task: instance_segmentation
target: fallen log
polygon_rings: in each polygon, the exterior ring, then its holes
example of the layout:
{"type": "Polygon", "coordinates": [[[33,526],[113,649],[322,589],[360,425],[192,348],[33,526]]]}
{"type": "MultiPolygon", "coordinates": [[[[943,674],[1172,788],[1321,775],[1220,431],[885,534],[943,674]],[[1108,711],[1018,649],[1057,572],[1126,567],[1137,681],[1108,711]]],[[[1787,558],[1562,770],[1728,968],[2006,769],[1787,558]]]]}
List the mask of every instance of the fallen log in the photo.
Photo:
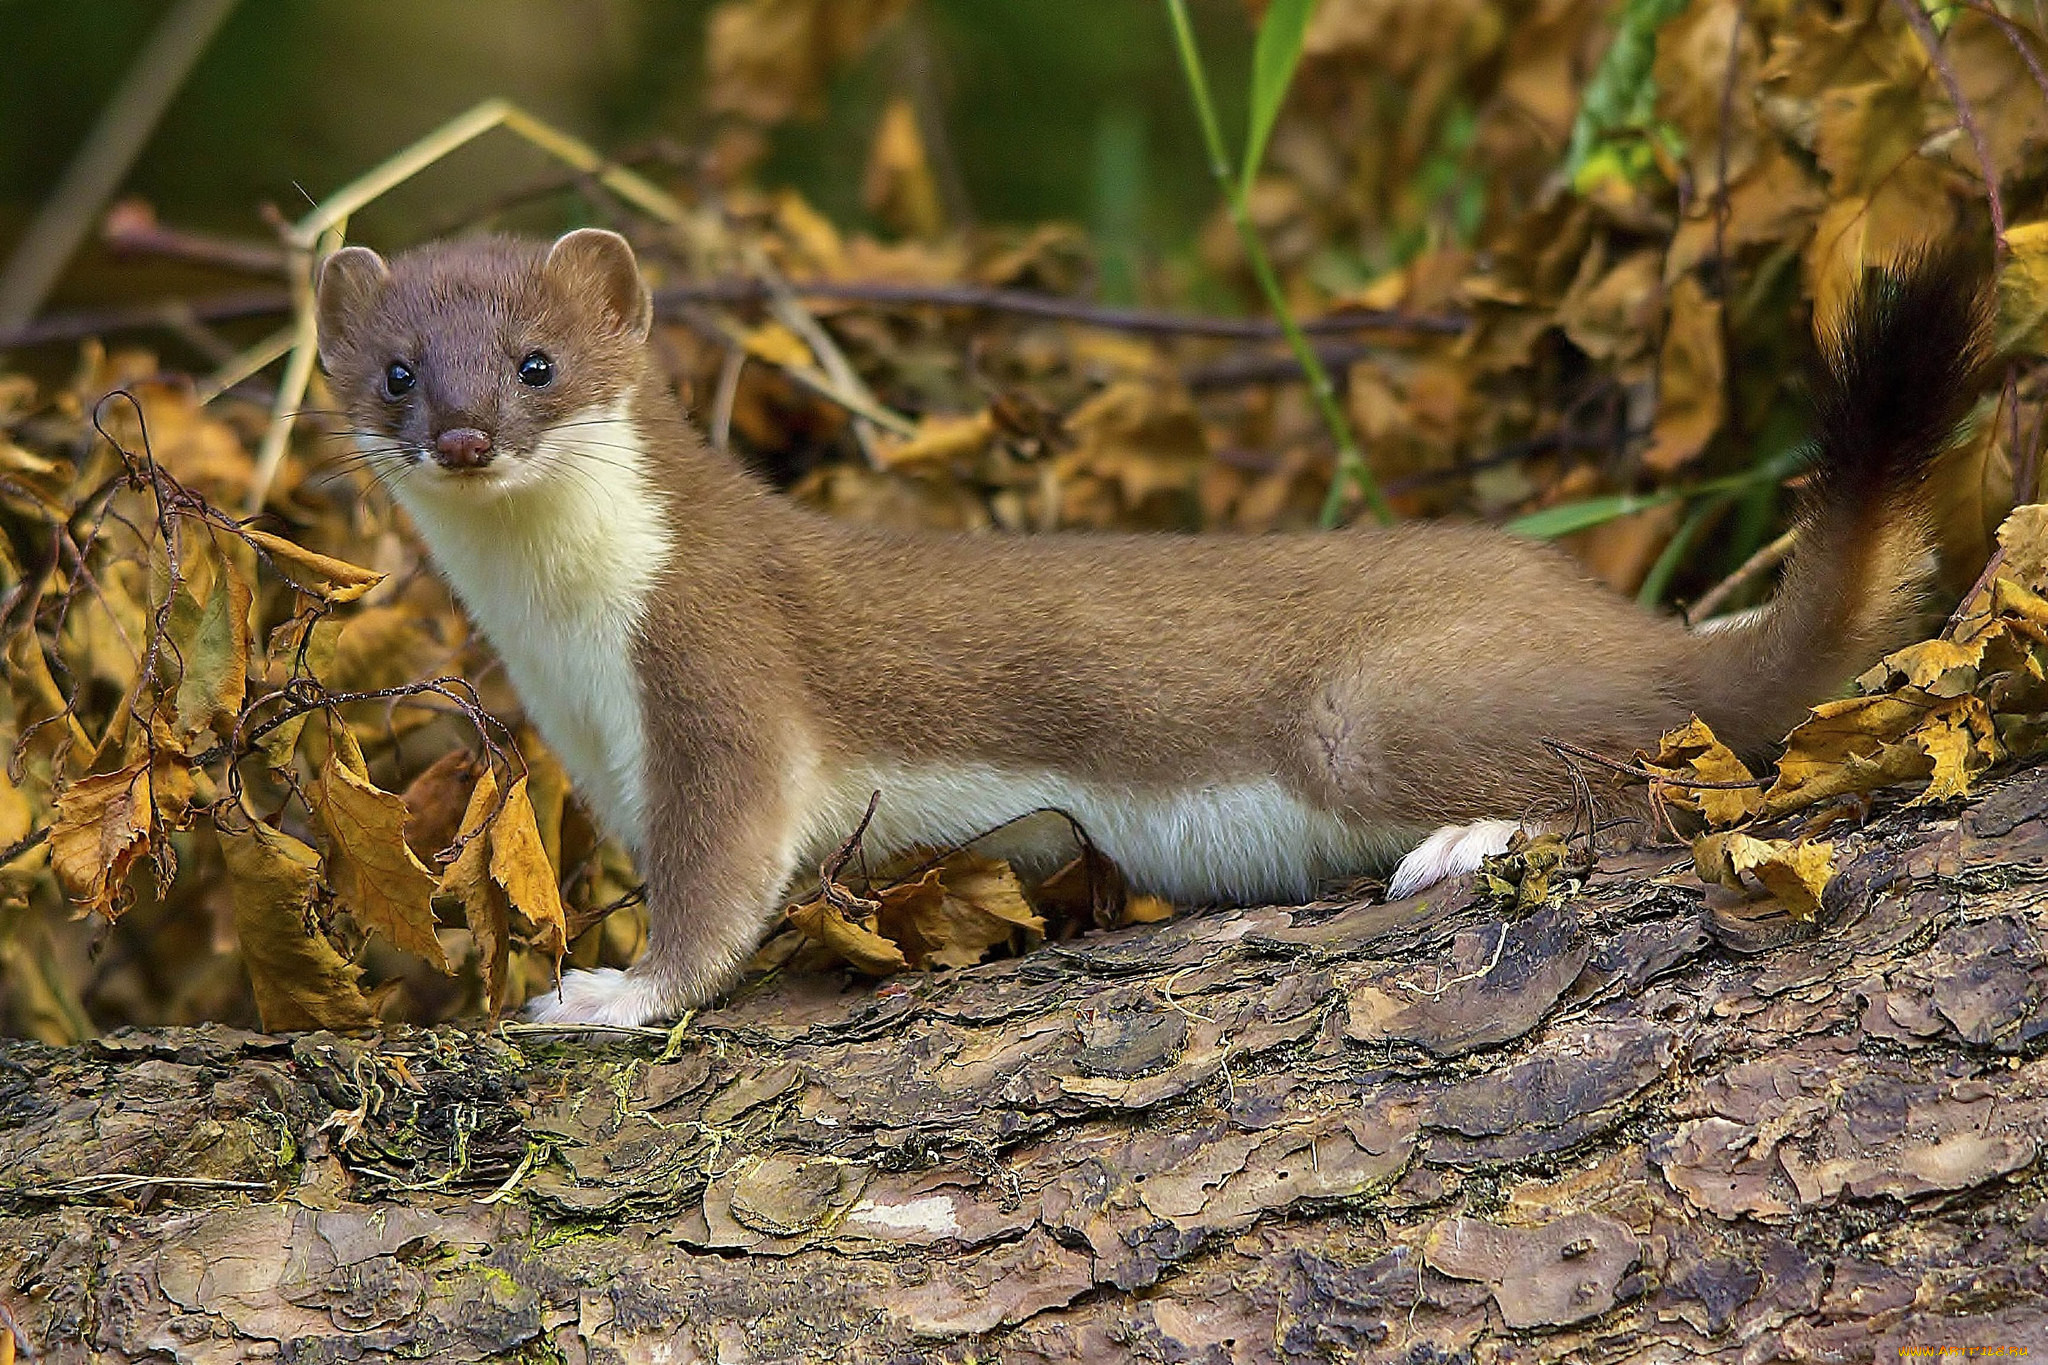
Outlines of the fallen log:
{"type": "Polygon", "coordinates": [[[1303,1361],[1894,1360],[1917,1349],[2048,1347],[2048,766],[1989,781],[1968,804],[1898,809],[1843,837],[1820,923],[1805,926],[1710,894],[1669,855],[1618,860],[1529,911],[1465,883],[1421,901],[1226,910],[1105,934],[967,970],[882,984],[809,972],[770,977],[676,1031],[594,1039],[512,1028],[271,1037],[218,1028],[116,1034],[72,1050],[0,1042],[0,1299],[27,1347],[48,1361],[1303,1361]]]}

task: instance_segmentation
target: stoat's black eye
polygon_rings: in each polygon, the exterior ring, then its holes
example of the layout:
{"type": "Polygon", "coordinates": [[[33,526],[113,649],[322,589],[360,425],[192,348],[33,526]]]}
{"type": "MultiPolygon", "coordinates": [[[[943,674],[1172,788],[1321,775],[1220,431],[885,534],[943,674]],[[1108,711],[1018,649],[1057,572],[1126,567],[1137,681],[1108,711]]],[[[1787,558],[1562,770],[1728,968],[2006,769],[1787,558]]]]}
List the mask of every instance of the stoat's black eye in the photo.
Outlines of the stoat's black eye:
{"type": "Polygon", "coordinates": [[[412,369],[403,362],[393,361],[387,367],[385,375],[387,391],[390,397],[395,398],[403,396],[415,387],[416,377],[412,369]]]}
{"type": "Polygon", "coordinates": [[[518,367],[518,375],[522,383],[535,388],[547,386],[554,377],[553,361],[542,351],[533,351],[523,358],[518,367]]]}

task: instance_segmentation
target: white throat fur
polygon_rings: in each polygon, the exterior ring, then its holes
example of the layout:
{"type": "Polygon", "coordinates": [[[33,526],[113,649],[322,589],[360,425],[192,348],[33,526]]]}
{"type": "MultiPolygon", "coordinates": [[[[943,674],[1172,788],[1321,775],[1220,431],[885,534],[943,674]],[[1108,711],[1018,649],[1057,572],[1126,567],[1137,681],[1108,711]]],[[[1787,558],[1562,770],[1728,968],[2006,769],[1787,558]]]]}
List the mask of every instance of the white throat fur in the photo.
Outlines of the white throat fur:
{"type": "Polygon", "coordinates": [[[436,564],[504,663],[523,706],[606,830],[639,851],[645,832],[644,731],[633,642],[655,584],[671,553],[671,534],[647,470],[645,444],[632,418],[630,393],[609,406],[582,411],[548,431],[530,452],[506,457],[519,462],[510,478],[493,487],[465,486],[471,476],[446,476],[438,468],[414,466],[393,482],[396,495],[426,542],[436,564]]]}

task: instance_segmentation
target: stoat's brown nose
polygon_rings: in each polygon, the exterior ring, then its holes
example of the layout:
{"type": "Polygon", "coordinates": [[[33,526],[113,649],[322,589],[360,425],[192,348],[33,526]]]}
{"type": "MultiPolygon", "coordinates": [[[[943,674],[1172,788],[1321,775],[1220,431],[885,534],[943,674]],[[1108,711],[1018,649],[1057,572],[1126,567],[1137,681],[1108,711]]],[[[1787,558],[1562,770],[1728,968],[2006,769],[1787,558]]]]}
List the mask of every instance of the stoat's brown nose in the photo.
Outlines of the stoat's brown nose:
{"type": "Polygon", "coordinates": [[[474,428],[453,428],[439,434],[435,443],[435,458],[443,467],[455,470],[476,469],[488,464],[492,455],[492,439],[484,432],[474,428]]]}

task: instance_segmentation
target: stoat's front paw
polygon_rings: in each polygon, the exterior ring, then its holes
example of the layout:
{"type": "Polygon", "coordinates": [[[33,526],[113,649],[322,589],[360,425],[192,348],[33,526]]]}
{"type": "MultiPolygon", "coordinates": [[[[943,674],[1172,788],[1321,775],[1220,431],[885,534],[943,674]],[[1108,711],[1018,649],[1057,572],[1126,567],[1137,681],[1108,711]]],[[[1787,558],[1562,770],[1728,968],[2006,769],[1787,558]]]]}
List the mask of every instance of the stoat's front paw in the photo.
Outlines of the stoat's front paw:
{"type": "Polygon", "coordinates": [[[1403,899],[1447,879],[1477,869],[1486,858],[1503,853],[1520,826],[1516,821],[1493,820],[1441,827],[1399,861],[1386,892],[1388,901],[1403,899]]]}
{"type": "Polygon", "coordinates": [[[601,968],[590,970],[571,970],[562,977],[559,988],[548,990],[528,1001],[524,1014],[530,1022],[564,1025],[587,1024],[631,1027],[666,1021],[677,1012],[648,978],[627,970],[601,968]]]}

